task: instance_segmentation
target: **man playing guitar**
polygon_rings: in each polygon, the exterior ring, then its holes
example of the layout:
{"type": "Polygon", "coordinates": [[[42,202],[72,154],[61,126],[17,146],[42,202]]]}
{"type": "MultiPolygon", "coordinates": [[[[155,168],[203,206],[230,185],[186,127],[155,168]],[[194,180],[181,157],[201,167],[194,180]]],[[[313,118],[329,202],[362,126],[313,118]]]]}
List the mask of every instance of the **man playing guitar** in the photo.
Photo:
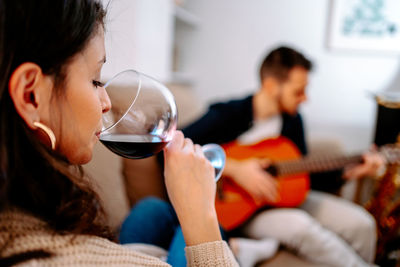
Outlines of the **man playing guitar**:
{"type": "MultiPolygon", "coordinates": [[[[235,233],[239,232],[246,237],[257,239],[271,238],[288,247],[297,251],[300,255],[313,262],[333,266],[367,266],[374,261],[376,242],[376,228],[374,218],[360,206],[333,195],[341,186],[345,178],[358,177],[375,173],[378,167],[384,165],[384,160],[374,154],[367,154],[364,158],[364,163],[346,171],[343,176],[332,173],[323,177],[311,176],[311,190],[302,204],[298,207],[286,208],[269,208],[260,210],[235,229],[235,233]]],[[[252,145],[266,139],[283,136],[293,142],[301,155],[307,155],[307,149],[301,115],[298,112],[298,106],[306,100],[306,90],[309,72],[312,68],[312,63],[299,52],[287,47],[279,47],[268,54],[260,67],[260,88],[255,94],[242,99],[212,105],[204,116],[183,130],[185,136],[200,144],[213,143],[226,144],[233,141],[237,145],[252,145]]],[[[279,201],[279,185],[275,178],[265,170],[270,163],[269,159],[253,157],[243,160],[229,157],[229,152],[222,180],[229,179],[247,192],[256,203],[273,203],[279,201]]],[[[231,244],[235,250],[234,238],[231,244]]]]}

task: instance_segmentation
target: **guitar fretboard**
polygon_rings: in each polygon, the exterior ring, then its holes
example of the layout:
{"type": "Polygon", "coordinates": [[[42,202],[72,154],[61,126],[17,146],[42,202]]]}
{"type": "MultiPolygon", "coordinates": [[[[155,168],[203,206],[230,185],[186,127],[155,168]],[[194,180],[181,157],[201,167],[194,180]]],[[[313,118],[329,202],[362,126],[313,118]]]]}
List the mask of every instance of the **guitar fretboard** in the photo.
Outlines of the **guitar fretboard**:
{"type": "Polygon", "coordinates": [[[362,155],[354,155],[352,156],[335,156],[305,157],[300,160],[295,160],[283,161],[274,163],[273,168],[276,176],[282,176],[299,173],[316,173],[326,171],[331,171],[340,169],[349,164],[359,163],[362,162],[362,155]]]}

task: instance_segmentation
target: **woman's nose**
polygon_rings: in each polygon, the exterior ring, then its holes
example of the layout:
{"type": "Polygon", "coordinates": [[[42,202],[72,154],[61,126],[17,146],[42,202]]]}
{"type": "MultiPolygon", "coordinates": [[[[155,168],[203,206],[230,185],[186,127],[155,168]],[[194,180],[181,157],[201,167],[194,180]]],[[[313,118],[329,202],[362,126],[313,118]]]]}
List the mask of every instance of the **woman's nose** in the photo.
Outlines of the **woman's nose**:
{"type": "Polygon", "coordinates": [[[111,108],[112,107],[110,98],[109,97],[104,87],[103,86],[100,90],[100,99],[102,107],[102,112],[104,113],[108,112],[111,108]]]}

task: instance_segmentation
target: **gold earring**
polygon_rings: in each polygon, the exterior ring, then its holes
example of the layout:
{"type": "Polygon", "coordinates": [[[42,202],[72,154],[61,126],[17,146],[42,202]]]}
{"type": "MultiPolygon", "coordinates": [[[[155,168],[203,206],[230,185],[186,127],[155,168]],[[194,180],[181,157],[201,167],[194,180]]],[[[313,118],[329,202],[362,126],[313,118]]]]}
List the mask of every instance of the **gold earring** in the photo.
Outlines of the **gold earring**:
{"type": "Polygon", "coordinates": [[[33,124],[37,127],[44,131],[48,136],[50,140],[51,144],[52,151],[53,150],[55,150],[56,140],[56,138],[53,132],[50,128],[43,124],[39,122],[34,122],[33,124]]]}

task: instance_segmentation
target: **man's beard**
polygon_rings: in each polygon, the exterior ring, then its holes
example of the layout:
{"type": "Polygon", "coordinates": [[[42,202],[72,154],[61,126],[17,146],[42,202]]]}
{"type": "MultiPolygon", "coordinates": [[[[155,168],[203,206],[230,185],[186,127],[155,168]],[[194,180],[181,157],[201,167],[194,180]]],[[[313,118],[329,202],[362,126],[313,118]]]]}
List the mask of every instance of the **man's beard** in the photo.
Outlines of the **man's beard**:
{"type": "Polygon", "coordinates": [[[278,107],[281,113],[286,113],[293,116],[294,114],[295,116],[298,112],[298,105],[295,110],[290,110],[285,107],[282,100],[282,94],[279,94],[278,97],[277,101],[278,103],[278,107]]]}

